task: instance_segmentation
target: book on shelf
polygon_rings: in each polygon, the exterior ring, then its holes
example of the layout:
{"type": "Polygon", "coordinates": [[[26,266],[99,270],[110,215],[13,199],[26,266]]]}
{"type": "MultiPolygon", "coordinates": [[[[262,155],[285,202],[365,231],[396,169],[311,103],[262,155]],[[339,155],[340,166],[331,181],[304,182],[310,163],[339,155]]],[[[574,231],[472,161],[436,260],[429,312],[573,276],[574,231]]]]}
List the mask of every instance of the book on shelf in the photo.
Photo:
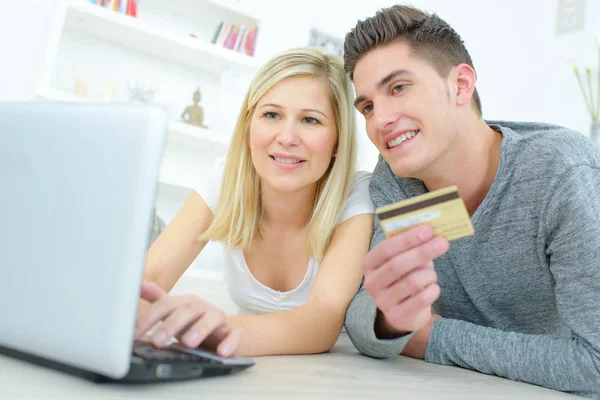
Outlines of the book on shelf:
{"type": "Polygon", "coordinates": [[[98,5],[112,10],[116,12],[128,15],[133,17],[137,17],[138,0],[90,0],[90,3],[98,5]]]}
{"type": "Polygon", "coordinates": [[[256,25],[249,26],[232,24],[221,21],[218,25],[212,37],[211,43],[227,48],[231,50],[253,56],[254,54],[258,30],[258,26],[256,25]]]}

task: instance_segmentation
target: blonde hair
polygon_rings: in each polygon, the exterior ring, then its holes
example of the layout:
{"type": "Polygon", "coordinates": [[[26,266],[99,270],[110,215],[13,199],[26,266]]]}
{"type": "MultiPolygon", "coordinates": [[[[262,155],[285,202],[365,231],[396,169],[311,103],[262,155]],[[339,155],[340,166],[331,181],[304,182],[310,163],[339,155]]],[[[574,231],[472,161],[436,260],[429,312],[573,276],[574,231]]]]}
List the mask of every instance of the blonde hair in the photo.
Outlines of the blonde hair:
{"type": "Polygon", "coordinates": [[[261,217],[263,213],[260,180],[252,162],[248,141],[251,120],[257,105],[262,97],[283,79],[296,76],[308,76],[326,80],[330,90],[330,99],[334,110],[337,133],[336,155],[327,171],[317,183],[317,188],[312,212],[307,225],[305,250],[309,256],[319,260],[323,258],[331,236],[335,228],[339,212],[348,193],[350,180],[355,168],[356,156],[355,119],[352,107],[353,97],[350,81],[344,71],[342,60],[337,56],[324,54],[319,48],[298,48],[281,53],[263,65],[254,78],[245,99],[233,133],[225,165],[219,200],[212,223],[200,239],[205,240],[216,240],[245,250],[259,231],[261,217]]]}

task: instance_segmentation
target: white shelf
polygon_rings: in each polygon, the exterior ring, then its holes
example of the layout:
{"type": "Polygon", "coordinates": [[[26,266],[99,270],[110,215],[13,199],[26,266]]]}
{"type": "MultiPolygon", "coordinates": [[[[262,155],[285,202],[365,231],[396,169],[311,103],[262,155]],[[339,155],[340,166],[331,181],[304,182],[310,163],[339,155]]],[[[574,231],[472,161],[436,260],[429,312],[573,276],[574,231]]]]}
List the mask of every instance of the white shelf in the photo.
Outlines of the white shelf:
{"type": "MultiPolygon", "coordinates": [[[[180,142],[183,141],[191,146],[198,145],[204,145],[209,144],[216,152],[224,152],[228,149],[230,135],[225,135],[224,133],[197,127],[178,120],[170,120],[168,127],[168,132],[170,139],[174,139],[180,142]]],[[[70,102],[92,102],[94,100],[87,97],[79,96],[61,91],[57,91],[48,89],[44,89],[39,92],[37,97],[43,99],[70,102]]]]}
{"type": "MultiPolygon", "coordinates": [[[[192,189],[199,178],[201,172],[196,169],[193,165],[177,159],[184,152],[187,159],[197,157],[206,157],[206,151],[213,158],[226,153],[229,142],[229,136],[213,130],[196,127],[179,120],[171,120],[168,125],[167,148],[159,176],[159,182],[187,191],[192,189]]],[[[70,102],[92,102],[92,99],[67,93],[60,91],[44,90],[39,93],[37,97],[43,99],[70,102]]]]}
{"type": "Polygon", "coordinates": [[[188,33],[172,31],[114,11],[81,1],[75,2],[69,2],[67,6],[66,27],[88,33],[108,41],[132,48],[182,64],[218,73],[230,70],[240,73],[252,73],[258,68],[259,64],[253,57],[189,36],[188,33]]]}
{"type": "Polygon", "coordinates": [[[79,96],[61,91],[53,90],[45,88],[43,89],[39,89],[37,94],[37,98],[47,100],[61,101],[70,102],[90,102],[94,100],[83,96],[79,96]]]}
{"type": "Polygon", "coordinates": [[[211,143],[220,150],[226,150],[229,144],[229,140],[230,136],[222,134],[222,132],[218,132],[208,129],[196,127],[181,121],[171,120],[168,129],[170,134],[178,136],[184,139],[203,140],[211,143]]]}
{"type": "Polygon", "coordinates": [[[158,179],[159,183],[169,185],[181,189],[188,191],[193,189],[192,182],[184,176],[180,174],[174,172],[163,164],[160,171],[158,179]]]}

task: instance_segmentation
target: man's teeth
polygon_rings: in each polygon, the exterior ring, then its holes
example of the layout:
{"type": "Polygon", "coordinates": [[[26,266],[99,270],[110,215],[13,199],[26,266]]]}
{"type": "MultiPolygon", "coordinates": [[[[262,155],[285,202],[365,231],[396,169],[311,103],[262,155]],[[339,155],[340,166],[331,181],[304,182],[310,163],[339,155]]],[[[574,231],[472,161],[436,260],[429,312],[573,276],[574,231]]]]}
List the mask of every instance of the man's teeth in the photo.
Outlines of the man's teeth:
{"type": "Polygon", "coordinates": [[[420,132],[418,131],[413,131],[403,134],[391,141],[387,142],[388,148],[392,148],[397,146],[404,142],[405,141],[415,136],[420,132]]]}
{"type": "Polygon", "coordinates": [[[293,159],[274,157],[276,156],[272,157],[277,161],[281,163],[294,164],[300,163],[302,160],[293,159]]]}

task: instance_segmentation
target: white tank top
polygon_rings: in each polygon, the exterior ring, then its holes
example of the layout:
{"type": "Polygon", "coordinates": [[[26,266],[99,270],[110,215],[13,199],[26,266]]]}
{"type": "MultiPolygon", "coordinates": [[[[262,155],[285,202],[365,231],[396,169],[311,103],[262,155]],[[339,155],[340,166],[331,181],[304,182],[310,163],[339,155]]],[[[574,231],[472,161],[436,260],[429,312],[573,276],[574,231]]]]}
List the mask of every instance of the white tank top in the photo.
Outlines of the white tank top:
{"type": "Polygon", "coordinates": [[[225,279],[230,296],[239,309],[239,314],[260,314],[288,309],[305,304],[308,298],[318,270],[319,262],[311,258],[304,278],[300,284],[293,290],[282,292],[275,290],[261,283],[254,277],[249,269],[244,257],[243,251],[238,248],[233,248],[230,254],[224,245],[225,271],[225,279]]]}
{"type": "MultiPolygon", "coordinates": [[[[254,315],[285,310],[303,305],[307,302],[309,296],[321,262],[310,257],[304,280],[293,290],[282,292],[273,289],[259,282],[252,274],[246,263],[243,251],[236,247],[230,250],[224,245],[224,275],[227,287],[232,300],[239,308],[239,314],[250,314],[254,315]]],[[[355,173],[350,191],[338,218],[338,224],[356,215],[374,212],[374,207],[368,190],[371,174],[361,171],[355,173]]],[[[224,167],[225,159],[220,157],[205,177],[195,189],[214,213],[216,209],[224,167]]]]}

